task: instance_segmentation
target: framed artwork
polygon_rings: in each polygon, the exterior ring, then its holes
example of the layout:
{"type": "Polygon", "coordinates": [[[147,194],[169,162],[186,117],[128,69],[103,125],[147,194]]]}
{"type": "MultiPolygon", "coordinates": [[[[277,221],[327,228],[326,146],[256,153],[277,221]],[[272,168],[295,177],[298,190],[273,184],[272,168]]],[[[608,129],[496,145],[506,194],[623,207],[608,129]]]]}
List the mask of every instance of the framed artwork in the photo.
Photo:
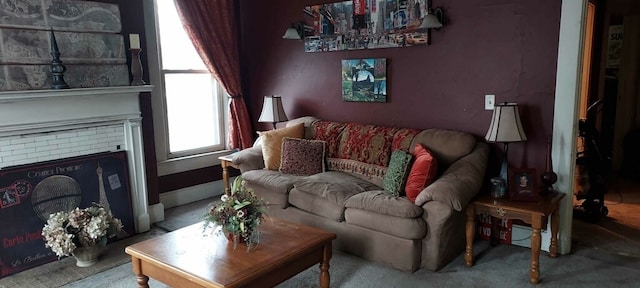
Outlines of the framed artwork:
{"type": "Polygon", "coordinates": [[[427,0],[370,1],[366,0],[349,0],[339,2],[306,6],[303,10],[303,25],[300,32],[304,35],[305,52],[314,52],[390,48],[398,48],[416,46],[425,46],[429,44],[429,30],[419,28],[429,8],[427,0]]]}
{"type": "Polygon", "coordinates": [[[386,81],[386,58],[370,58],[366,59],[350,59],[342,60],[341,82],[342,88],[342,96],[344,101],[355,102],[386,102],[387,98],[386,81]]]}
{"type": "Polygon", "coordinates": [[[509,171],[509,181],[510,199],[514,201],[529,201],[534,202],[540,200],[539,190],[537,186],[537,174],[536,169],[530,168],[511,168],[509,171]]]}

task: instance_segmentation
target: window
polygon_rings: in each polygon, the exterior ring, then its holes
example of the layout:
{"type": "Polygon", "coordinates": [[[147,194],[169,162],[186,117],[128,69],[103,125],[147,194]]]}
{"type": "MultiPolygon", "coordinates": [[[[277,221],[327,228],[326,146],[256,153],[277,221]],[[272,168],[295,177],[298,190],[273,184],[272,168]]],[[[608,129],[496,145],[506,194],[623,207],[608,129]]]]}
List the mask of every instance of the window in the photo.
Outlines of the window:
{"type": "Polygon", "coordinates": [[[181,23],[173,1],[165,0],[145,0],[144,4],[149,66],[149,75],[154,86],[152,98],[156,151],[159,175],[165,175],[214,165],[220,152],[225,150],[225,108],[226,95],[209,72],[193,46],[181,23]]]}

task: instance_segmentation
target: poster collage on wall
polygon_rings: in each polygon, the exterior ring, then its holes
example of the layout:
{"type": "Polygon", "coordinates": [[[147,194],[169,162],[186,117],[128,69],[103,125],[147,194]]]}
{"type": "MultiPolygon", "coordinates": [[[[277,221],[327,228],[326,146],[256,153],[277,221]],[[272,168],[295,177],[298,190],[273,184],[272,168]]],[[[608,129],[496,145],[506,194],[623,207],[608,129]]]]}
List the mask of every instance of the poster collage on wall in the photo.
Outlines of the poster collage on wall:
{"type": "MultiPolygon", "coordinates": [[[[391,48],[400,48],[416,46],[425,46],[429,44],[429,35],[428,30],[419,28],[428,10],[427,0],[351,0],[339,2],[308,6],[303,9],[304,21],[302,31],[303,35],[305,52],[321,52],[351,50],[391,48]]],[[[366,59],[348,59],[342,60],[341,82],[342,100],[350,102],[387,102],[387,77],[386,72],[387,58],[368,58],[366,59]]]]}

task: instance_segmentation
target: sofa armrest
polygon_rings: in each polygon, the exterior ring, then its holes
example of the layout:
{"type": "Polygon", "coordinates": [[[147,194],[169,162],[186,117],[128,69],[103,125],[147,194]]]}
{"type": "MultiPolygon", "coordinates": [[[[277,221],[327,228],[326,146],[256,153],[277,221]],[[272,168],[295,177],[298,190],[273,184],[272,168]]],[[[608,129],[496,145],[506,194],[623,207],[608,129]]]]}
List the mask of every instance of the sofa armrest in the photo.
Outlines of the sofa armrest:
{"type": "Polygon", "coordinates": [[[239,151],[234,154],[232,160],[233,163],[243,174],[245,171],[262,169],[265,167],[264,160],[262,154],[262,149],[260,145],[259,145],[239,151]]]}
{"type": "Polygon", "coordinates": [[[462,211],[467,204],[481,189],[488,160],[489,146],[483,142],[478,142],[472,152],[455,162],[435,181],[420,192],[416,199],[415,204],[420,206],[429,201],[436,201],[444,204],[457,211],[462,211]]]}

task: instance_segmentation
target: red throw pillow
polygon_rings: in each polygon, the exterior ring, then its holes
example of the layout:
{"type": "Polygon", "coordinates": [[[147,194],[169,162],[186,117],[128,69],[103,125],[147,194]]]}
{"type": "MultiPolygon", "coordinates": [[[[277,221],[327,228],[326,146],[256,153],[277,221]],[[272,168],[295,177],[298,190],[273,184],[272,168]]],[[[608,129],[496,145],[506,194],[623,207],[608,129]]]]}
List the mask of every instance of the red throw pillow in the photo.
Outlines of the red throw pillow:
{"type": "Polygon", "coordinates": [[[416,198],[422,190],[434,181],[437,175],[437,162],[436,160],[428,149],[422,145],[418,143],[415,147],[413,152],[415,160],[410,171],[405,188],[405,192],[408,199],[414,202],[416,198]]]}

